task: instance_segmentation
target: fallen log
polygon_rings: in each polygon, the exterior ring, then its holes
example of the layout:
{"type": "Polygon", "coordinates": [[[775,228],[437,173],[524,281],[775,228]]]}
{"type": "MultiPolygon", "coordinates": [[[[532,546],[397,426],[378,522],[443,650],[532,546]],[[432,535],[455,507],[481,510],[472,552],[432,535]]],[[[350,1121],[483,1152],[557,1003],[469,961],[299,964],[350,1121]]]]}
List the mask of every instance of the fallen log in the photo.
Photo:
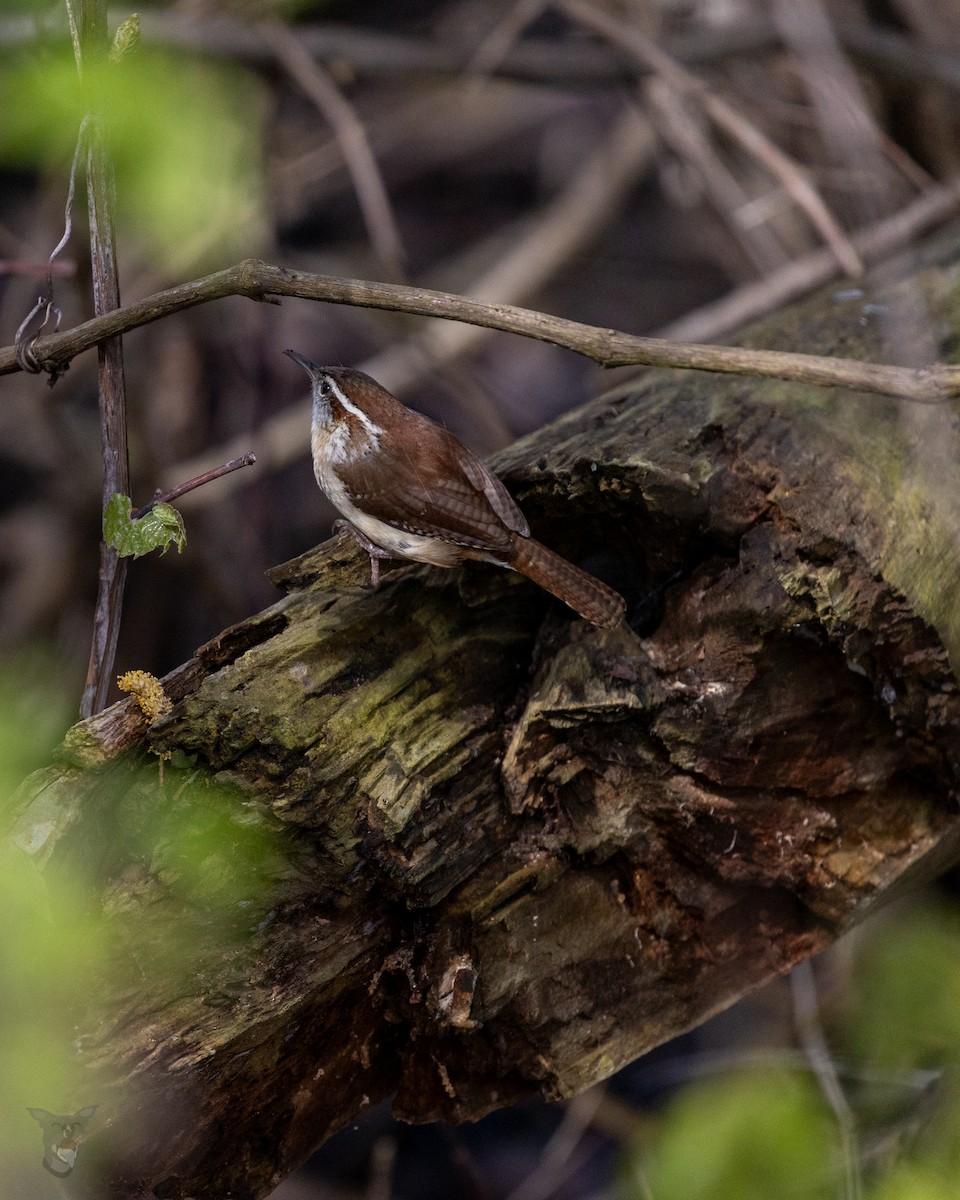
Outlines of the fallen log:
{"type": "MultiPolygon", "coordinates": [[[[598,573],[629,597],[630,627],[606,632],[584,625],[523,580],[477,564],[453,573],[395,565],[376,594],[361,588],[367,560],[344,541],[330,542],[273,574],[287,593],[274,607],[222,633],[164,681],[174,710],[149,726],[131,699],[73,729],[56,764],[30,778],[4,813],[4,841],[39,869],[56,919],[79,872],[106,951],[93,986],[69,991],[60,1057],[72,1066],[66,1107],[99,1106],[68,1187],[74,1194],[262,1197],[329,1135],[386,1095],[405,1120],[470,1120],[531,1093],[568,1098],[825,947],[896,891],[958,858],[960,493],[955,408],[709,375],[648,373],[510,447],[496,462],[540,539],[598,573]]],[[[946,326],[959,269],[950,262],[909,278],[875,279],[856,295],[826,292],[751,331],[749,344],[879,358],[891,320],[906,339],[946,326]]]]}

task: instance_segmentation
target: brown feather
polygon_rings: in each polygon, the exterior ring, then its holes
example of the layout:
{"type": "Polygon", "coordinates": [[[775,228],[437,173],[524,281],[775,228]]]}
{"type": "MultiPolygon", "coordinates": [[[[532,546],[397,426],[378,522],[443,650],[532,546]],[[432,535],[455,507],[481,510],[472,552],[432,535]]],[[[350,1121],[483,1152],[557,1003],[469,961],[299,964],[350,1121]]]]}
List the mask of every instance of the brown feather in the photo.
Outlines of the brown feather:
{"type": "Polygon", "coordinates": [[[614,627],[622,622],[625,611],[625,602],[619,594],[594,577],[532,538],[517,538],[515,553],[510,565],[565,603],[585,619],[600,627],[614,627]]]}
{"type": "Polygon", "coordinates": [[[386,413],[382,394],[374,405],[366,394],[359,400],[370,419],[384,430],[376,452],[340,466],[338,472],[356,505],[372,516],[392,526],[413,533],[444,538],[502,561],[512,548],[514,533],[529,530],[525,518],[501,482],[453,435],[427,417],[406,408],[389,396],[397,407],[386,413]]]}

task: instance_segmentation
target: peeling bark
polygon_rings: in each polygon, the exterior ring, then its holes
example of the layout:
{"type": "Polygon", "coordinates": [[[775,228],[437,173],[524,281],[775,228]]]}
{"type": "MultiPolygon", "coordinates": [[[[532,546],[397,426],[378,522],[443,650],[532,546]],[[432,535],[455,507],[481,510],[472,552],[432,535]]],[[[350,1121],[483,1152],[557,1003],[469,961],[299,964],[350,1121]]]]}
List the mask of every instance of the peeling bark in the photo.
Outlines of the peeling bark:
{"type": "MultiPolygon", "coordinates": [[[[531,1093],[569,1097],[829,944],[899,886],[958,857],[960,492],[955,408],[915,409],[888,400],[725,378],[648,374],[515,445],[497,463],[542,540],[591,567],[629,595],[632,628],[602,632],[575,621],[523,580],[479,565],[448,573],[396,565],[376,595],[357,587],[366,565],[348,544],[334,541],[274,573],[289,593],[271,609],[223,634],[167,680],[175,712],[146,731],[128,700],[73,731],[61,762],[27,782],[4,827],[55,882],[68,863],[82,863],[104,912],[118,965],[77,1018],[77,1099],[96,1097],[100,1127],[72,1182],[111,1195],[262,1197],[328,1135],[387,1094],[406,1120],[470,1119],[531,1093]],[[207,846],[202,872],[186,873],[174,850],[184,831],[207,846]]],[[[876,357],[882,337],[865,302],[902,314],[919,292],[946,327],[958,271],[949,265],[904,282],[876,283],[856,302],[823,295],[754,331],[750,343],[876,357]]]]}

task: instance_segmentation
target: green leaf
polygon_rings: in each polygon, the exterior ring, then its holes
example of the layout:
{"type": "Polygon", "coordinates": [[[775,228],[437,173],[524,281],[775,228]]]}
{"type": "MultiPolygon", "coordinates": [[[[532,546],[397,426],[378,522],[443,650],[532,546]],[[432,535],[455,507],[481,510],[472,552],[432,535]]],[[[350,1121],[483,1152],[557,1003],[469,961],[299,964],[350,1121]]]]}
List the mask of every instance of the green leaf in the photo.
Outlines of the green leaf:
{"type": "Polygon", "coordinates": [[[105,510],[103,520],[103,534],[105,542],[122,557],[130,556],[139,557],[159,548],[164,554],[172,542],[181,553],[186,543],[186,532],[181,514],[169,504],[158,503],[144,516],[136,520],[132,518],[132,503],[129,497],[116,493],[111,498],[105,510]]]}

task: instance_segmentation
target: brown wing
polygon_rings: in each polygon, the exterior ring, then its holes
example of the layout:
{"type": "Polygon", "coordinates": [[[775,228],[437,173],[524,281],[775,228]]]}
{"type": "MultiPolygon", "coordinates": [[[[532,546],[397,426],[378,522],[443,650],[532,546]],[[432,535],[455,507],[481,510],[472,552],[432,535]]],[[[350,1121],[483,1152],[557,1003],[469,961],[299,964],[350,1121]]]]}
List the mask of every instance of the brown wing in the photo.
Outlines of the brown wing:
{"type": "Polygon", "coordinates": [[[484,493],[494,511],[507,528],[525,537],[529,536],[530,529],[526,519],[516,503],[500,479],[475,455],[458,441],[457,446],[460,452],[459,463],[464,473],[474,487],[484,493]]]}
{"type": "Polygon", "coordinates": [[[381,436],[378,452],[371,460],[360,460],[350,465],[350,492],[355,503],[364,511],[395,528],[427,536],[439,536],[457,544],[496,555],[510,552],[516,534],[529,535],[527,521],[499,479],[456,437],[427,418],[409,411],[402,438],[385,433],[381,436]],[[389,498],[384,496],[386,479],[389,483],[389,498]]]}

